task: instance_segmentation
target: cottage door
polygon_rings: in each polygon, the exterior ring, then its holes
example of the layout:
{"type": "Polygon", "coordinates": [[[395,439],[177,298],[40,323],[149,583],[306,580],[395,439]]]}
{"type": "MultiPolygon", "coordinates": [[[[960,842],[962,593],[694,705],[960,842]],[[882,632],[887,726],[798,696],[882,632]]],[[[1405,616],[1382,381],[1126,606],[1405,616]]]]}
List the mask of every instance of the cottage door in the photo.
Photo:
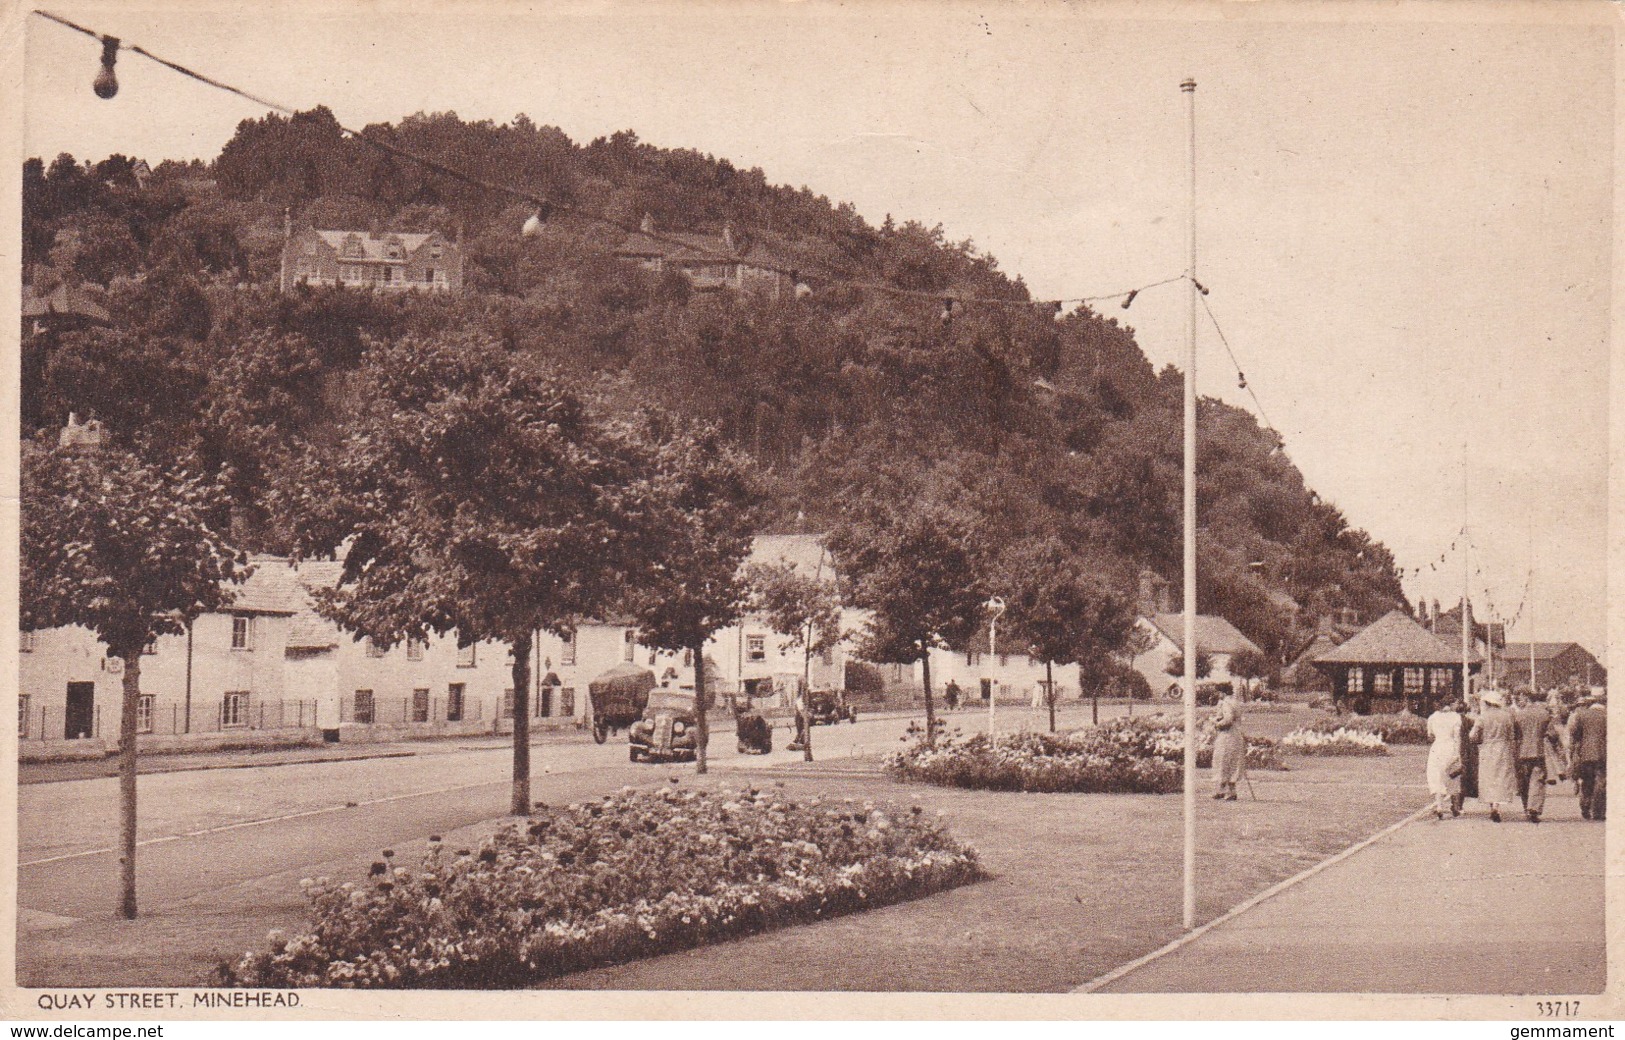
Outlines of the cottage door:
{"type": "Polygon", "coordinates": [[[94,720],[94,702],[95,684],[91,682],[73,682],[67,684],[65,739],[85,739],[93,736],[94,720]]]}

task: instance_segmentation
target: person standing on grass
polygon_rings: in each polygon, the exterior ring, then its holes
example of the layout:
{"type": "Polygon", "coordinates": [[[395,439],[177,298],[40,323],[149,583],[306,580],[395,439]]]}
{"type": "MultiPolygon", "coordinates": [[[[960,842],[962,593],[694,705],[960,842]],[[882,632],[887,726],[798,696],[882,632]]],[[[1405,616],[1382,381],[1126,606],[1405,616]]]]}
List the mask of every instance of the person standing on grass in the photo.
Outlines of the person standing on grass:
{"type": "Polygon", "coordinates": [[[1470,733],[1470,741],[1478,747],[1478,798],[1490,804],[1490,819],[1496,823],[1501,822],[1500,805],[1509,806],[1518,800],[1517,751],[1517,732],[1512,715],[1506,708],[1506,695],[1500,690],[1487,690],[1481,695],[1485,706],[1470,733]]]}
{"type": "Polygon", "coordinates": [[[1597,697],[1589,697],[1575,710],[1569,725],[1577,786],[1579,790],[1581,814],[1584,819],[1603,821],[1606,817],[1606,731],[1607,723],[1605,699],[1597,697]]]}
{"type": "Polygon", "coordinates": [[[1428,717],[1427,727],[1431,742],[1427,764],[1427,779],[1430,792],[1434,798],[1434,812],[1437,820],[1442,820],[1447,809],[1453,816],[1459,816],[1462,766],[1461,758],[1462,718],[1453,702],[1445,702],[1428,717]]]}
{"type": "Polygon", "coordinates": [[[1241,710],[1233,690],[1220,701],[1214,718],[1215,732],[1213,755],[1213,768],[1217,787],[1213,797],[1218,800],[1237,801],[1237,783],[1246,778],[1246,739],[1241,724],[1241,710]]]}
{"type": "Polygon", "coordinates": [[[1516,767],[1519,793],[1529,822],[1538,824],[1545,805],[1546,789],[1546,754],[1549,740],[1553,739],[1550,713],[1543,704],[1526,693],[1519,693],[1516,698],[1517,707],[1513,715],[1517,739],[1517,758],[1516,767]]]}
{"type": "Polygon", "coordinates": [[[944,699],[948,711],[956,711],[959,704],[961,692],[955,680],[950,680],[944,692],[944,699]]]}

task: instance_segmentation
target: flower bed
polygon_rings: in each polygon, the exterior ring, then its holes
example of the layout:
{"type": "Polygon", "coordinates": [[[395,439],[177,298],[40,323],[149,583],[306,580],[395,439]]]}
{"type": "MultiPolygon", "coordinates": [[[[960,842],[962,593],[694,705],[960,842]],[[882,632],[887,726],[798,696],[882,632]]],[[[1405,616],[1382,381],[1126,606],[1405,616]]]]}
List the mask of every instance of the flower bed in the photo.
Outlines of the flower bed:
{"type": "Polygon", "coordinates": [[[1180,789],[1181,769],[1157,753],[1149,730],[1100,726],[1065,735],[1026,733],[991,738],[980,733],[963,740],[945,739],[932,746],[915,743],[886,757],[884,768],[893,777],[964,788],[1003,791],[1094,793],[1167,793],[1180,789]]]}
{"type": "Polygon", "coordinates": [[[1415,714],[1393,714],[1353,715],[1319,719],[1306,728],[1312,731],[1331,734],[1341,729],[1378,735],[1385,744],[1427,744],[1432,742],[1428,732],[1426,719],[1415,714]]]}
{"type": "Polygon", "coordinates": [[[387,850],[366,882],[336,884],[324,878],[303,881],[314,915],[313,931],[288,939],[272,932],[270,948],[219,968],[220,984],[261,987],[512,988],[585,968],[665,953],[786,925],[874,907],[961,885],[982,877],[975,854],[915,808],[904,813],[865,802],[799,802],[757,791],[698,792],[665,788],[658,791],[623,791],[602,801],[542,812],[528,823],[506,825],[476,849],[448,853],[435,838],[418,871],[397,867],[387,850]]]}
{"type": "Polygon", "coordinates": [[[1279,743],[1283,749],[1304,755],[1337,756],[1386,755],[1388,751],[1382,737],[1375,733],[1339,728],[1329,733],[1311,728],[1301,728],[1286,735],[1279,743]]]}
{"type": "MultiPolygon", "coordinates": [[[[1184,724],[1182,718],[1167,713],[1133,718],[1122,717],[1103,724],[1102,728],[1120,729],[1143,729],[1149,732],[1154,751],[1165,760],[1183,766],[1184,724]]],[[[1275,741],[1267,737],[1248,734],[1247,739],[1247,767],[1251,769],[1283,771],[1288,768],[1282,759],[1275,741]]],[[[1210,713],[1199,718],[1197,737],[1197,768],[1211,768],[1216,731],[1210,713]]]]}

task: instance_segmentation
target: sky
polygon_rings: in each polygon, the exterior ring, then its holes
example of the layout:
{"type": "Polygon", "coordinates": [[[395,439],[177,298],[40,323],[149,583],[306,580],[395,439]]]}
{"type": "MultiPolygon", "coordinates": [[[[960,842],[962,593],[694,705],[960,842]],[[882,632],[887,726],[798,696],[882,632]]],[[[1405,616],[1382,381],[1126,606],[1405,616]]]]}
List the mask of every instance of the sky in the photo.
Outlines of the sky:
{"type": "MultiPolygon", "coordinates": [[[[1513,639],[1577,641],[1602,656],[1607,635],[1608,459],[1615,68],[1606,4],[1205,5],[1031,3],[603,3],[276,5],[230,12],[218,4],[53,4],[51,11],[297,109],[325,103],[349,126],[439,110],[505,122],[521,112],[582,142],[628,128],[653,145],[695,148],[853,205],[870,221],[916,219],[974,243],[1041,298],[1102,295],[1178,275],[1187,269],[1188,115],[1180,81],[1196,79],[1197,277],[1258,402],[1238,387],[1236,369],[1205,316],[1198,326],[1197,390],[1268,415],[1310,486],[1395,552],[1409,596],[1456,603],[1466,580],[1481,616],[1490,605],[1513,639]]],[[[36,17],[24,19],[23,156],[213,158],[240,122],[265,111],[124,52],[112,102],[91,94],[99,44],[36,17]]],[[[1128,312],[1101,306],[1131,326],[1152,364],[1184,363],[1187,299],[1178,284],[1146,291],[1128,312]]]]}

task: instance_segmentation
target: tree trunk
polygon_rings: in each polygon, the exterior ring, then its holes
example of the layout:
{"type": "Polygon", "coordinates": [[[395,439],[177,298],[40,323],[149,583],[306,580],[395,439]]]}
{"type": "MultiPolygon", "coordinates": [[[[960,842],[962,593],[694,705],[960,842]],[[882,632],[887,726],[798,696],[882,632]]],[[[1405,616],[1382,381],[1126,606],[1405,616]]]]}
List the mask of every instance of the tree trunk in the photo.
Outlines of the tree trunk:
{"type": "Polygon", "coordinates": [[[813,762],[812,737],[813,721],[811,711],[810,668],[810,651],[811,626],[809,625],[804,644],[804,670],[802,696],[802,710],[804,722],[802,742],[804,761],[813,762]]]}
{"type": "Polygon", "coordinates": [[[517,816],[527,815],[532,810],[529,713],[530,658],[534,636],[529,629],[512,641],[513,663],[511,680],[513,685],[513,770],[510,814],[517,816]]]}
{"type": "MultiPolygon", "coordinates": [[[[1046,660],[1046,697],[1049,719],[1049,732],[1056,733],[1056,700],[1053,676],[1052,662],[1046,660]]],[[[1096,700],[1095,721],[1098,725],[1098,699],[1096,700]]]]}
{"type": "Polygon", "coordinates": [[[934,746],[935,738],[935,717],[931,691],[929,660],[929,650],[927,649],[921,659],[926,721],[926,730],[925,741],[928,746],[934,746]]]}
{"type": "Polygon", "coordinates": [[[134,652],[123,652],[122,705],[120,728],[120,873],[121,895],[120,912],[124,918],[134,920],[137,916],[136,864],[137,784],[137,719],[140,695],[141,648],[137,647],[134,652]]]}
{"type": "Polygon", "coordinates": [[[696,714],[695,749],[696,774],[701,775],[708,773],[708,758],[709,726],[708,713],[710,706],[706,678],[703,640],[690,648],[694,661],[695,693],[696,714]]]}

